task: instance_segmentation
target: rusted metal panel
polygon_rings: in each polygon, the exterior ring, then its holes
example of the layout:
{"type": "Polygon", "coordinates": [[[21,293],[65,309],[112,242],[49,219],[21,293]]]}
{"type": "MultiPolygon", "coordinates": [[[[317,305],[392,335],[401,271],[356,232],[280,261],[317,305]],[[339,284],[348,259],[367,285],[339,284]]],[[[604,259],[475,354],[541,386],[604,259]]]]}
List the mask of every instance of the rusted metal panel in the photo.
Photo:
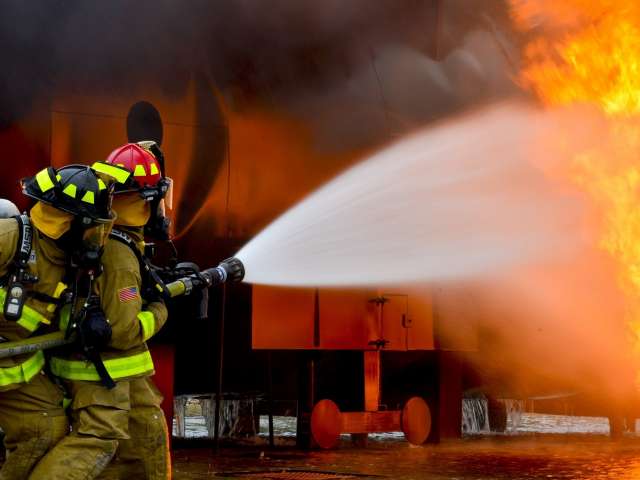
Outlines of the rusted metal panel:
{"type": "Polygon", "coordinates": [[[407,350],[434,350],[434,331],[433,304],[431,291],[424,289],[419,290],[408,290],[408,310],[405,322],[407,337],[407,350]]]}
{"type": "Polygon", "coordinates": [[[253,299],[252,344],[254,349],[314,349],[314,297],[315,291],[311,289],[303,289],[262,286],[254,286],[252,295],[253,299]]]}
{"type": "Polygon", "coordinates": [[[385,293],[380,296],[385,299],[386,303],[378,307],[382,312],[382,326],[380,338],[386,342],[384,348],[385,350],[402,351],[407,350],[407,335],[408,329],[404,326],[408,315],[408,306],[409,302],[408,295],[403,293],[385,293]]]}
{"type": "Polygon", "coordinates": [[[376,291],[360,290],[319,289],[319,318],[320,322],[319,335],[319,348],[324,349],[342,349],[347,350],[351,349],[358,350],[371,348],[368,343],[377,337],[377,312],[374,304],[370,303],[370,299],[376,296],[376,291]]]}
{"type": "Polygon", "coordinates": [[[380,351],[364,351],[364,374],[365,404],[365,411],[377,411],[380,404],[380,392],[381,388],[380,381],[380,351]]]}
{"type": "Polygon", "coordinates": [[[386,351],[429,350],[434,348],[432,304],[429,295],[422,292],[381,293],[374,290],[336,289],[283,288],[257,285],[253,290],[253,349],[312,349],[335,350],[372,350],[377,348],[375,342],[382,342],[378,345],[386,351]]]}
{"type": "Polygon", "coordinates": [[[401,431],[401,411],[383,411],[379,412],[342,412],[342,433],[369,433],[382,432],[401,431]]]}

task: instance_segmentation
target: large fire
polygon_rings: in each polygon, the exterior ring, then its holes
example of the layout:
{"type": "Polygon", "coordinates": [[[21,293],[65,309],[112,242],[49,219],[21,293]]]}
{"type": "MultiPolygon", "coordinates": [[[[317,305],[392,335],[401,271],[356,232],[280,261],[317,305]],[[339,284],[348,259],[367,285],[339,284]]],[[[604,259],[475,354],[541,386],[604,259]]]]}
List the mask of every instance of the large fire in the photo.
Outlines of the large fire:
{"type": "Polygon", "coordinates": [[[574,103],[595,103],[608,113],[628,115],[640,113],[640,3],[623,0],[556,0],[550,1],[528,0],[512,0],[514,16],[520,28],[535,25],[551,26],[554,31],[544,30],[543,36],[536,37],[525,48],[525,65],[521,75],[522,83],[534,90],[541,99],[550,105],[564,105],[574,103]]]}
{"type": "Polygon", "coordinates": [[[517,26],[528,31],[530,38],[524,50],[524,60],[519,79],[521,84],[532,91],[548,106],[564,106],[578,104],[594,106],[606,116],[598,147],[575,152],[570,169],[570,180],[589,194],[598,213],[600,245],[613,257],[619,266],[620,287],[624,290],[629,300],[629,321],[636,350],[640,353],[640,160],[640,10],[640,3],[626,0],[511,0],[511,14],[517,26]]]}

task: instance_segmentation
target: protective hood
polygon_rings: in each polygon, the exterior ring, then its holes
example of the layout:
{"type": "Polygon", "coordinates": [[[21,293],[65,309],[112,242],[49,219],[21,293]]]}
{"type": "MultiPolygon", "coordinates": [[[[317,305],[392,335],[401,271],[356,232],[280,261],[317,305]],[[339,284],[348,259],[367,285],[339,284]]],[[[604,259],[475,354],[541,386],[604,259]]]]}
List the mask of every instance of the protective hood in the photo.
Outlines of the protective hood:
{"type": "Polygon", "coordinates": [[[46,236],[55,240],[59,239],[62,235],[69,231],[74,217],[73,215],[53,207],[40,201],[38,201],[30,212],[30,217],[34,227],[46,236]]]}
{"type": "Polygon", "coordinates": [[[115,223],[117,225],[133,227],[143,227],[149,220],[151,212],[149,202],[144,201],[137,193],[115,195],[113,199],[112,209],[116,212],[117,216],[115,223]]]}

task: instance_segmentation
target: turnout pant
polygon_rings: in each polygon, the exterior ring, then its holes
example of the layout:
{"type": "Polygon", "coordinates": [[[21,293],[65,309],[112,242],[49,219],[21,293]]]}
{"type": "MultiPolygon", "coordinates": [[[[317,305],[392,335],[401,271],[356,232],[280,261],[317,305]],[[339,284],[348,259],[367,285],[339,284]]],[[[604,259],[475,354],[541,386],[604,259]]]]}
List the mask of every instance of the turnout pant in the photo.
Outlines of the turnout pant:
{"type": "Polygon", "coordinates": [[[149,378],[137,378],[132,380],[118,381],[114,389],[109,390],[96,382],[70,381],[68,387],[72,397],[71,410],[72,432],[51,449],[34,470],[31,479],[36,480],[55,480],[59,479],[80,480],[127,478],[165,479],[170,478],[170,462],[166,422],[159,406],[162,398],[149,378]]]}
{"type": "Polygon", "coordinates": [[[29,382],[21,385],[16,389],[0,392],[0,426],[5,433],[4,444],[6,448],[7,459],[0,470],[0,480],[16,480],[27,479],[31,471],[41,458],[59,441],[68,433],[68,421],[63,408],[64,395],[61,389],[42,373],[38,373],[29,382]]]}

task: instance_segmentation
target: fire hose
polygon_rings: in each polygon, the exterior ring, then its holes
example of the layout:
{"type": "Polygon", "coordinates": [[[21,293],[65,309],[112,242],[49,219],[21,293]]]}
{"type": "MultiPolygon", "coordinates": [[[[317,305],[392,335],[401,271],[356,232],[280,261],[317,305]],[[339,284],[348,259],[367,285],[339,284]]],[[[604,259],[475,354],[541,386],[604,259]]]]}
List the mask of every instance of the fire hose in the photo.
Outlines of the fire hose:
{"type": "MultiPolygon", "coordinates": [[[[241,261],[234,256],[221,262],[218,266],[176,279],[164,286],[170,298],[188,295],[193,291],[199,289],[205,289],[228,282],[241,282],[244,277],[245,270],[241,261]]],[[[17,341],[0,343],[0,359],[58,347],[70,344],[75,341],[75,337],[65,338],[65,332],[55,332],[17,341]]]]}

